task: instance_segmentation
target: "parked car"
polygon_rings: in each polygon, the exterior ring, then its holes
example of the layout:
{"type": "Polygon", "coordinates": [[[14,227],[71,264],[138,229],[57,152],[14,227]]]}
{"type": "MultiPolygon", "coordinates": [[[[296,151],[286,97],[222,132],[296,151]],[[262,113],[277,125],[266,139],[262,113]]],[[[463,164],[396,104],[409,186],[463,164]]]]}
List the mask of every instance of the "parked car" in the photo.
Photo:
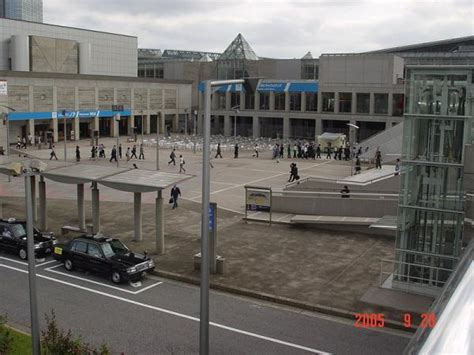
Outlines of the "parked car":
{"type": "Polygon", "coordinates": [[[64,245],[59,244],[55,246],[53,255],[56,260],[63,262],[66,269],[71,272],[74,268],[83,269],[109,276],[114,283],[120,283],[126,281],[134,282],[139,280],[148,272],[152,271],[155,266],[154,262],[148,256],[130,251],[120,240],[99,235],[92,236],[88,235],[83,235],[72,240],[64,245]]]}
{"type": "MultiPolygon", "coordinates": [[[[19,221],[13,218],[7,219],[0,219],[0,249],[4,250],[11,253],[17,254],[22,260],[26,260],[28,256],[27,249],[27,230],[25,221],[19,221]]],[[[44,233],[33,227],[34,246],[36,258],[43,258],[51,254],[54,246],[57,242],[56,238],[53,235],[53,233],[44,233]]]]}

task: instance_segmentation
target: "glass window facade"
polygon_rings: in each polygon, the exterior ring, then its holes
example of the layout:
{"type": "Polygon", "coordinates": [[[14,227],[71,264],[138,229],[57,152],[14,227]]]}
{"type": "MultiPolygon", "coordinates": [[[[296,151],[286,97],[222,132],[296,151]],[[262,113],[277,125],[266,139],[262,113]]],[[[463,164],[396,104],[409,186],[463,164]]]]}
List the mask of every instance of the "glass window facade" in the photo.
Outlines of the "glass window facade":
{"type": "Polygon", "coordinates": [[[255,96],[253,93],[247,92],[245,94],[245,109],[252,110],[255,108],[255,96]]]}
{"type": "Polygon", "coordinates": [[[263,92],[259,93],[260,97],[260,110],[269,110],[270,94],[268,93],[261,93],[263,92]]]}
{"type": "Polygon", "coordinates": [[[377,114],[388,114],[388,94],[374,94],[374,113],[377,114]]]}
{"type": "Polygon", "coordinates": [[[392,116],[403,116],[404,110],[404,94],[393,94],[392,101],[392,116]]]}
{"type": "Polygon", "coordinates": [[[322,111],[325,112],[334,112],[335,96],[335,94],[333,93],[322,92],[322,111]]]}
{"type": "Polygon", "coordinates": [[[301,93],[290,93],[290,110],[293,111],[301,111],[301,93]]]}
{"type": "Polygon", "coordinates": [[[319,75],[319,68],[317,60],[302,60],[301,69],[301,73],[302,79],[311,80],[317,80],[319,75]]]}
{"type": "Polygon", "coordinates": [[[306,93],[306,111],[317,111],[317,105],[318,97],[317,93],[306,93]]]}
{"type": "Polygon", "coordinates": [[[370,110],[370,94],[368,93],[357,93],[356,96],[356,113],[367,114],[369,114],[370,110]]]}
{"type": "Polygon", "coordinates": [[[352,93],[345,93],[341,92],[340,94],[339,92],[339,112],[342,113],[351,113],[352,107],[352,93]]]}
{"type": "Polygon", "coordinates": [[[285,93],[275,92],[274,96],[275,100],[274,109],[284,111],[285,109],[285,93]]]}

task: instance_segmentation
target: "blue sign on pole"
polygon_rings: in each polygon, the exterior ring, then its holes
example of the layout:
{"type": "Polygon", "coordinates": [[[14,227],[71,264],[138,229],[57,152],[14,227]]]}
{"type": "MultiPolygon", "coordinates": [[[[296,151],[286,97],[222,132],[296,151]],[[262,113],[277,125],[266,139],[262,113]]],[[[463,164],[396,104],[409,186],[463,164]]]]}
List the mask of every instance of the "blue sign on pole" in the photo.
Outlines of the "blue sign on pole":
{"type": "Polygon", "coordinates": [[[214,231],[215,225],[214,227],[215,211],[215,206],[214,204],[210,204],[209,207],[209,231],[214,231]]]}

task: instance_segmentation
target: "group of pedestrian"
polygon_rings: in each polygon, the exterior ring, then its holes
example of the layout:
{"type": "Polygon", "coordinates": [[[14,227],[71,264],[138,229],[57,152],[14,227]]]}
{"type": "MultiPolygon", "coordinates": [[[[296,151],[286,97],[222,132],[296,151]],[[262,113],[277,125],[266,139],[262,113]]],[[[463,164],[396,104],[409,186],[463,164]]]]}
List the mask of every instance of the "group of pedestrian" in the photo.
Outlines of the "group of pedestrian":
{"type": "Polygon", "coordinates": [[[30,146],[34,145],[33,144],[33,137],[30,133],[28,136],[22,136],[24,137],[17,136],[17,149],[27,149],[28,144],[30,146]]]}
{"type": "MultiPolygon", "coordinates": [[[[168,165],[173,164],[173,166],[176,166],[176,151],[174,148],[170,154],[170,160],[168,161],[168,165]]],[[[180,168],[179,173],[186,172],[186,171],[185,167],[184,169],[185,161],[182,155],[179,155],[179,166],[180,168]]]]}
{"type": "MultiPolygon", "coordinates": [[[[137,155],[137,145],[135,144],[131,147],[127,147],[125,155],[127,162],[133,159],[145,160],[144,148],[142,143],[138,148],[139,155],[137,155]]],[[[107,158],[104,144],[100,144],[91,147],[91,153],[90,160],[102,159],[106,159],[107,158]]],[[[123,158],[123,148],[121,143],[118,146],[114,145],[111,150],[109,162],[117,161],[123,158]]],[[[80,147],[76,147],[76,160],[78,159],[77,156],[79,148],[80,147]]]]}
{"type": "Polygon", "coordinates": [[[290,166],[290,176],[288,180],[288,182],[298,181],[300,178],[298,174],[298,168],[296,163],[291,163],[290,166]]]}

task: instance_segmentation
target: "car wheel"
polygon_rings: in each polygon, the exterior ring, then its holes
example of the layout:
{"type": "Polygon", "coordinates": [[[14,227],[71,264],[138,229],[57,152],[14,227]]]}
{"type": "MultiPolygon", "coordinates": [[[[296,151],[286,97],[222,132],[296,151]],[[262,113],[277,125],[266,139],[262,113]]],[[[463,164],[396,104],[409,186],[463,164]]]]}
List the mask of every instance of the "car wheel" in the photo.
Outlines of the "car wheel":
{"type": "Polygon", "coordinates": [[[64,262],[64,267],[65,265],[66,270],[71,271],[73,270],[73,264],[71,260],[70,259],[66,259],[64,262]]]}
{"type": "Polygon", "coordinates": [[[27,253],[26,249],[22,248],[21,248],[18,253],[18,254],[20,258],[20,259],[25,260],[27,259],[27,253]]]}
{"type": "Polygon", "coordinates": [[[112,281],[117,284],[120,283],[122,278],[121,277],[120,273],[116,271],[113,271],[111,277],[112,281]]]}

